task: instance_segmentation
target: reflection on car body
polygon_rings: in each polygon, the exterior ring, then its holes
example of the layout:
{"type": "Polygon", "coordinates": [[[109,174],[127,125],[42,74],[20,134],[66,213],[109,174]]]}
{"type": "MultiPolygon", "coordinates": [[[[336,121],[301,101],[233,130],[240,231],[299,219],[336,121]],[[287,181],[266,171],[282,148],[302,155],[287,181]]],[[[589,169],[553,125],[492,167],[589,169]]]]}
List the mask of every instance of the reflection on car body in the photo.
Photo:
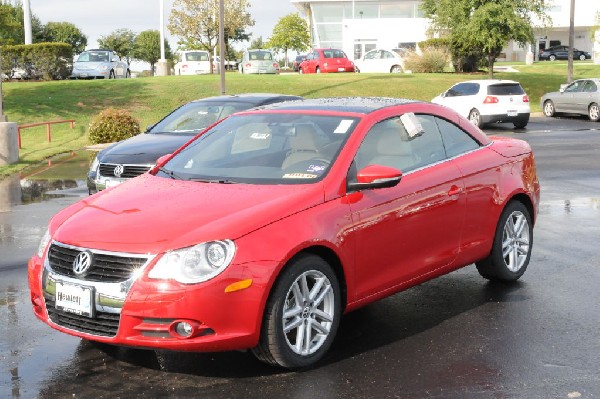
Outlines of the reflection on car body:
{"type": "Polygon", "coordinates": [[[136,347],[194,351],[249,349],[263,362],[289,368],[307,367],[320,360],[331,346],[343,314],[394,293],[475,262],[480,275],[490,280],[515,281],[524,274],[530,259],[540,192],[533,155],[527,142],[511,138],[490,138],[450,109],[434,104],[398,99],[351,98],[286,102],[229,116],[171,155],[165,156],[151,172],[75,204],[55,215],[27,269],[34,315],[57,330],[89,340],[136,347]]]}

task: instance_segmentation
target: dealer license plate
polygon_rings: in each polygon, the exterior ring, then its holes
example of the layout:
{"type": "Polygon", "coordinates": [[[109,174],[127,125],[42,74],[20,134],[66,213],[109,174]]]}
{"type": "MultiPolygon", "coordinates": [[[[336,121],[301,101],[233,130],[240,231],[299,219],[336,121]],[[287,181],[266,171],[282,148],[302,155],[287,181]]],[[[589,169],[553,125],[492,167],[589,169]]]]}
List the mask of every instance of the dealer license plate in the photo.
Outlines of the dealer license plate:
{"type": "Polygon", "coordinates": [[[507,113],[507,115],[512,117],[513,116],[517,116],[518,114],[519,113],[515,110],[509,110],[507,113]]]}
{"type": "Polygon", "coordinates": [[[55,305],[56,309],[66,312],[88,317],[93,317],[93,288],[57,281],[56,284],[55,305]]]}

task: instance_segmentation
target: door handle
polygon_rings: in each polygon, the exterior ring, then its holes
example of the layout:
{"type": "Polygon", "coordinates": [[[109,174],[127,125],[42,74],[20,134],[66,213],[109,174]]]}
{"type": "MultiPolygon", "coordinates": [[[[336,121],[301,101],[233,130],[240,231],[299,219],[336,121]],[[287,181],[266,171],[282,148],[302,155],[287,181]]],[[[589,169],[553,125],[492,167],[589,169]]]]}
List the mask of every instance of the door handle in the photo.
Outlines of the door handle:
{"type": "Polygon", "coordinates": [[[461,187],[454,185],[453,185],[448,192],[448,196],[453,196],[458,195],[462,193],[464,189],[461,187]]]}

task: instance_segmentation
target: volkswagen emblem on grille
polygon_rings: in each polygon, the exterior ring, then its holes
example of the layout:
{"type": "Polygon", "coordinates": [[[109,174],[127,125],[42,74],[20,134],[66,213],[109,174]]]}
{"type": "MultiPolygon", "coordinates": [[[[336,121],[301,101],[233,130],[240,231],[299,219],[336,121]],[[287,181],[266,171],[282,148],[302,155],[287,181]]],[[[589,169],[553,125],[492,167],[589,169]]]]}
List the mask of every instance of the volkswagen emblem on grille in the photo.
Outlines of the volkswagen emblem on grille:
{"type": "Polygon", "coordinates": [[[79,253],[75,258],[73,262],[73,272],[77,275],[83,275],[88,271],[92,264],[92,255],[89,251],[85,251],[79,253]]]}
{"type": "Polygon", "coordinates": [[[113,172],[116,177],[121,177],[124,171],[124,166],[122,165],[117,165],[114,170],[114,172],[113,172]]]}

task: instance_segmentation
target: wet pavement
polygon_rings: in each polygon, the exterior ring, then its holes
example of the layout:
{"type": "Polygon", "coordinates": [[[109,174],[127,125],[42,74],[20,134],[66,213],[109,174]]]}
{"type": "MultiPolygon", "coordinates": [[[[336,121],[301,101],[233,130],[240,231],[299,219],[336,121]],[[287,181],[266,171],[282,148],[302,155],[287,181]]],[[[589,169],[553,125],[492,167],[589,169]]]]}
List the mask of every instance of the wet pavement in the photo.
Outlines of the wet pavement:
{"type": "Polygon", "coordinates": [[[292,373],[263,365],[247,352],[203,354],[137,350],[97,344],[59,333],[37,320],[32,313],[27,287],[26,262],[36,248],[50,217],[60,209],[87,195],[84,155],[54,161],[65,168],[42,168],[28,177],[0,180],[0,398],[106,398],[127,397],[322,398],[600,398],[600,314],[597,310],[600,299],[600,250],[600,129],[600,125],[583,120],[535,118],[525,131],[512,132],[509,126],[489,129],[487,133],[514,136],[527,140],[534,147],[542,189],[542,205],[534,233],[535,244],[529,269],[518,283],[509,285],[485,282],[471,266],[429,282],[346,315],[330,353],[315,369],[292,373]]]}

